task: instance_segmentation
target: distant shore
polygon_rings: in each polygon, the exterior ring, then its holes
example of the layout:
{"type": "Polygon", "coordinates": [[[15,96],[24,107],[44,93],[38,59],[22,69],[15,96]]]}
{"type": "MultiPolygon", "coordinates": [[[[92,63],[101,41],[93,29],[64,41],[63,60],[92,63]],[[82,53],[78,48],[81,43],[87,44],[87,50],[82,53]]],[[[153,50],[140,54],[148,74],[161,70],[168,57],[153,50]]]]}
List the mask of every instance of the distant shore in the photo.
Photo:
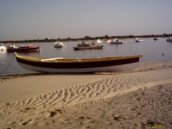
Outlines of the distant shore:
{"type": "Polygon", "coordinates": [[[8,44],[9,43],[30,43],[45,42],[54,42],[58,41],[60,42],[75,41],[90,40],[95,40],[99,39],[103,40],[116,38],[123,39],[134,38],[138,37],[143,38],[147,38],[162,37],[168,37],[172,36],[172,34],[168,34],[164,33],[165,34],[155,35],[135,35],[119,36],[108,36],[108,35],[96,37],[85,36],[84,38],[70,38],[70,37],[62,39],[61,38],[55,39],[50,39],[46,38],[44,39],[40,39],[24,40],[12,40],[4,41],[0,41],[0,43],[8,44]]]}

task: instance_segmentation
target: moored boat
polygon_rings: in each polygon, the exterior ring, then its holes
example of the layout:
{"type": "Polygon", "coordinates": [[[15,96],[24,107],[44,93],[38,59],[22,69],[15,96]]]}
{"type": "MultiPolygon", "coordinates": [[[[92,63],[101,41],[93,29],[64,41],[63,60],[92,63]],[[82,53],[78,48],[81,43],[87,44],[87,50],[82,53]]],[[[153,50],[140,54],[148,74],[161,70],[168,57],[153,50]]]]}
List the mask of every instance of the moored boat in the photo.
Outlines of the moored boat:
{"type": "Polygon", "coordinates": [[[167,40],[167,42],[172,42],[172,37],[169,37],[167,40]]]}
{"type": "Polygon", "coordinates": [[[73,47],[75,51],[76,50],[80,50],[93,49],[103,49],[105,47],[102,45],[91,45],[87,47],[73,47]]]}
{"type": "Polygon", "coordinates": [[[24,56],[18,55],[16,52],[15,55],[17,61],[21,67],[28,70],[40,72],[59,73],[74,73],[93,72],[106,72],[110,71],[117,72],[127,72],[131,71],[137,67],[138,66],[141,55],[137,56],[116,57],[110,57],[102,58],[96,57],[98,58],[81,59],[75,58],[77,59],[63,59],[62,57],[54,58],[44,58],[40,57],[24,56]]]}
{"type": "Polygon", "coordinates": [[[59,48],[66,47],[62,42],[55,42],[54,46],[55,48],[59,48]]]}
{"type": "Polygon", "coordinates": [[[136,38],[135,41],[138,42],[142,42],[143,40],[139,38],[136,38]]]}
{"type": "Polygon", "coordinates": [[[17,47],[13,44],[9,44],[11,45],[7,46],[7,51],[10,52],[25,52],[38,51],[40,50],[39,47],[40,46],[34,47],[31,45],[23,45],[19,47],[17,47]]]}
{"type": "Polygon", "coordinates": [[[5,48],[4,44],[0,44],[0,51],[2,51],[6,50],[6,46],[5,48]]]}
{"type": "Polygon", "coordinates": [[[155,37],[154,40],[159,40],[159,38],[157,37],[155,37]]]}
{"type": "Polygon", "coordinates": [[[100,43],[103,42],[99,39],[98,38],[96,42],[98,43],[100,43]]]}
{"type": "Polygon", "coordinates": [[[123,44],[123,42],[116,38],[114,39],[109,43],[112,44],[123,44]]]}
{"type": "Polygon", "coordinates": [[[77,47],[89,47],[91,44],[85,41],[82,41],[82,43],[77,44],[77,47]]]}
{"type": "Polygon", "coordinates": [[[112,41],[109,39],[104,41],[106,42],[104,43],[110,43],[112,41]]]}

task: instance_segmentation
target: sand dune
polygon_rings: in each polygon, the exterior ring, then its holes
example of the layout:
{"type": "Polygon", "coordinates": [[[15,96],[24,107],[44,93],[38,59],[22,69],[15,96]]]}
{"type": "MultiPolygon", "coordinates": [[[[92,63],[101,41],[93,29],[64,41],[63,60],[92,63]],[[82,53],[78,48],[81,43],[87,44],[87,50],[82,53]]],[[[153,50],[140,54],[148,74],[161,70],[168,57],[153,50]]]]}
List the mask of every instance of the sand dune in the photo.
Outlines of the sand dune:
{"type": "MultiPolygon", "coordinates": [[[[63,88],[63,86],[57,86],[56,90],[52,90],[49,92],[25,99],[14,101],[7,102],[0,105],[0,127],[5,129],[8,128],[30,128],[34,129],[41,128],[53,128],[58,126],[60,128],[103,128],[127,128],[131,127],[140,128],[150,128],[153,126],[172,127],[172,113],[171,106],[172,98],[171,100],[172,90],[172,72],[171,63],[151,63],[146,63],[137,68],[135,72],[129,73],[125,73],[113,75],[96,75],[93,82],[91,78],[86,80],[91,82],[89,82],[72,85],[71,86],[67,85],[63,88]],[[146,71],[145,73],[144,68],[146,71]]],[[[83,78],[78,76],[77,80],[81,80],[85,78],[83,78]]],[[[7,81],[2,84],[7,84],[9,80],[5,80],[7,81]]],[[[44,77],[51,76],[53,75],[47,75],[44,77]]],[[[87,75],[83,75],[86,79],[87,75]]],[[[54,89],[52,88],[50,85],[50,89],[54,89]]],[[[53,86],[57,83],[52,84],[53,86]]],[[[44,91],[49,88],[47,87],[44,91]]],[[[13,81],[15,82],[15,78],[13,81]]]]}

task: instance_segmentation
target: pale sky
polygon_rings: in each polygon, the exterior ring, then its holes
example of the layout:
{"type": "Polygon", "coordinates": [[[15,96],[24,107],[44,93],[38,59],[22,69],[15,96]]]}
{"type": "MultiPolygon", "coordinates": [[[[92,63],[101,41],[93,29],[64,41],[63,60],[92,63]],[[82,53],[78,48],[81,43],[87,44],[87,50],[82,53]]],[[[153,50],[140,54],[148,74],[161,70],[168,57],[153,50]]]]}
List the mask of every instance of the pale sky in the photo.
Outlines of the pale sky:
{"type": "Polygon", "coordinates": [[[81,38],[86,36],[90,36],[92,37],[108,35],[110,36],[135,35],[144,35],[155,34],[172,33],[172,0],[26,0],[0,0],[0,41],[11,40],[24,40],[52,38],[55,39],[57,34],[57,38],[81,38]]]}

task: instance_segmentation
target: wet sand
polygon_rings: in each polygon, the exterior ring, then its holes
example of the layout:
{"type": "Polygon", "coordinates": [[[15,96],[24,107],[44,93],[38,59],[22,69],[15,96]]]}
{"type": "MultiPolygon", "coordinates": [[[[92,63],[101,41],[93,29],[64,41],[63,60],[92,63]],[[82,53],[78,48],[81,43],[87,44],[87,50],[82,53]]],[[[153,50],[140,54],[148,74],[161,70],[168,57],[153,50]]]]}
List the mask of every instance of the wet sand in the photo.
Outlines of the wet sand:
{"type": "Polygon", "coordinates": [[[83,129],[102,129],[119,128],[117,129],[126,128],[150,128],[155,127],[168,128],[172,128],[172,74],[172,62],[162,62],[160,63],[141,63],[139,67],[130,73],[100,73],[77,75],[41,75],[23,76],[19,75],[17,76],[0,78],[0,128],[5,129],[9,128],[18,129],[23,129],[27,128],[34,129],[44,129],[51,128],[66,129],[70,128],[83,129]]]}

